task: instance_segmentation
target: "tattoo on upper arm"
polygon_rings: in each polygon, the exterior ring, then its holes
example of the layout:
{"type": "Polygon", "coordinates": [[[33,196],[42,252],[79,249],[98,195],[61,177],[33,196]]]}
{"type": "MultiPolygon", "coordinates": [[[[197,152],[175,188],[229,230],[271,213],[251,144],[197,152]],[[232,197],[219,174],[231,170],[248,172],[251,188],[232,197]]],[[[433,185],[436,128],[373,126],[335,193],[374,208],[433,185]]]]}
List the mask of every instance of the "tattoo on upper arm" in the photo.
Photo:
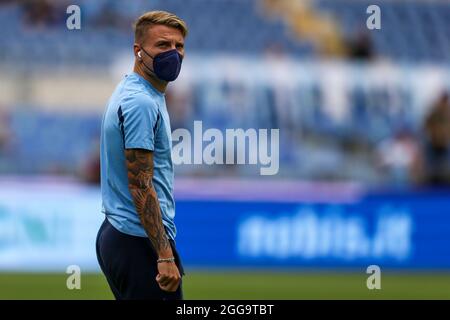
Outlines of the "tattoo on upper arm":
{"type": "Polygon", "coordinates": [[[140,149],[127,149],[125,152],[128,176],[128,184],[137,212],[151,242],[157,252],[169,248],[170,244],[167,238],[162,221],[159,203],[156,192],[152,185],[153,169],[153,153],[149,151],[140,149]]]}

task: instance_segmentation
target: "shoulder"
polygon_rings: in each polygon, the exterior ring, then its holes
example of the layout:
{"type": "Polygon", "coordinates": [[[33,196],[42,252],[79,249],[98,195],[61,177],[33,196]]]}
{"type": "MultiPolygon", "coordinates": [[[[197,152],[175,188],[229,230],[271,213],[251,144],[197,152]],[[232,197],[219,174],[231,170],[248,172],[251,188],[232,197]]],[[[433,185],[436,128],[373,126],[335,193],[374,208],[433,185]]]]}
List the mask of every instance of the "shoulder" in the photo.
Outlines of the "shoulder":
{"type": "Polygon", "coordinates": [[[128,111],[133,112],[135,109],[139,112],[144,112],[157,113],[159,110],[159,105],[157,97],[154,96],[136,75],[130,73],[124,80],[122,88],[120,95],[120,99],[119,104],[121,108],[124,112],[128,111]]]}
{"type": "Polygon", "coordinates": [[[123,110],[136,110],[152,112],[158,112],[159,108],[157,102],[151,95],[144,91],[138,90],[134,90],[126,93],[122,98],[120,104],[123,110]]]}

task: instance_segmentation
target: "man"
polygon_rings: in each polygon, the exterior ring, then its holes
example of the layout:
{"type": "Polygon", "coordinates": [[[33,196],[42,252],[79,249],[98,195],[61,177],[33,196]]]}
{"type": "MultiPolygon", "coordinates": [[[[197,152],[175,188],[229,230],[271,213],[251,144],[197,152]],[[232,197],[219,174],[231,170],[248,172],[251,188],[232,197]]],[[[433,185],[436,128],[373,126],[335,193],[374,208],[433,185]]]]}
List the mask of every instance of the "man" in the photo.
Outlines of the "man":
{"type": "Polygon", "coordinates": [[[426,117],[424,126],[425,138],[423,149],[422,170],[420,170],[422,182],[429,186],[436,187],[446,187],[450,186],[450,95],[445,91],[432,106],[430,111],[426,117]]]}
{"type": "Polygon", "coordinates": [[[109,100],[102,122],[101,141],[101,171],[102,211],[107,216],[98,233],[96,246],[98,261],[116,299],[182,299],[181,278],[183,271],[174,241],[176,233],[174,222],[175,209],[173,195],[173,166],[171,156],[171,129],[165,102],[165,92],[168,82],[175,80],[179,74],[184,54],[184,39],[188,33],[185,22],[173,14],[161,11],[153,11],[146,13],[137,19],[135,26],[135,40],[134,47],[135,63],[133,72],[125,77],[117,87],[109,100]]]}

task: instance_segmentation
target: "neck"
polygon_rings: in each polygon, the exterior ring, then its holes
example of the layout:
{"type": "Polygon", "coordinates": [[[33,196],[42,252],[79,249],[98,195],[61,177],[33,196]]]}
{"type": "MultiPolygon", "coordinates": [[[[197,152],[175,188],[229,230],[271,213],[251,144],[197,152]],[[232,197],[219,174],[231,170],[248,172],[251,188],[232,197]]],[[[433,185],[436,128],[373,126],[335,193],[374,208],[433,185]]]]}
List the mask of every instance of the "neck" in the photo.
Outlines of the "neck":
{"type": "Polygon", "coordinates": [[[142,65],[136,62],[135,63],[133,70],[135,72],[141,76],[146,80],[151,83],[152,86],[157,90],[162,93],[165,93],[168,83],[168,82],[161,80],[157,78],[153,75],[151,75],[144,71],[142,65]]]}

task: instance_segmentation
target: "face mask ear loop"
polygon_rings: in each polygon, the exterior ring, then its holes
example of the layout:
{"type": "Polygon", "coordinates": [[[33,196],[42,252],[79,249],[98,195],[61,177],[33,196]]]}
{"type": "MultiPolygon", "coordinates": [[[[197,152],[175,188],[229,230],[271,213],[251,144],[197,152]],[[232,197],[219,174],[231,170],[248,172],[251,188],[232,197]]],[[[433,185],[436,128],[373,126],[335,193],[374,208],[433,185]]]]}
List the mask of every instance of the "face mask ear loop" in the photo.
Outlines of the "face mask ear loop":
{"type": "Polygon", "coordinates": [[[149,54],[141,45],[140,48],[147,56],[149,56],[153,61],[154,59],[154,57],[149,54]]]}
{"type": "MultiPolygon", "coordinates": [[[[142,57],[141,56],[141,61],[145,67],[153,76],[157,78],[157,76],[155,72],[151,69],[148,66],[144,61],[142,57]]],[[[154,57],[153,57],[149,54],[147,52],[142,46],[140,46],[140,50],[142,51],[154,61],[154,57]]]]}

